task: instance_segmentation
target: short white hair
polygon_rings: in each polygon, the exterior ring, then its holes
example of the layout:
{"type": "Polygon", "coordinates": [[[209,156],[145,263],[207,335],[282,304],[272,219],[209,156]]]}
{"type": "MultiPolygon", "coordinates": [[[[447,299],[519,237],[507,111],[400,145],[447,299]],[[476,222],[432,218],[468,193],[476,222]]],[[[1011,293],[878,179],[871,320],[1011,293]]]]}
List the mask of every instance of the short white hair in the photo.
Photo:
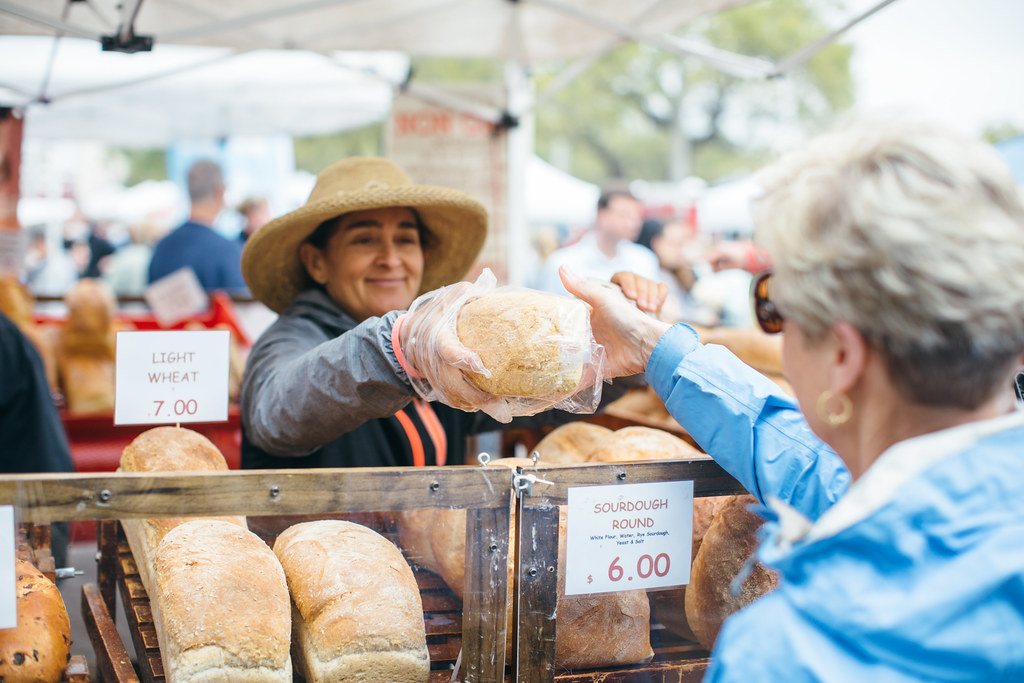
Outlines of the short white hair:
{"type": "Polygon", "coordinates": [[[1008,168],[992,147],[918,122],[874,120],[850,123],[822,136],[763,171],[758,178],[765,192],[757,203],[757,240],[768,248],[776,275],[772,290],[780,311],[812,339],[821,337],[835,321],[846,320],[886,357],[891,379],[905,397],[918,403],[975,407],[998,391],[1024,352],[1024,204],[1008,168]]]}

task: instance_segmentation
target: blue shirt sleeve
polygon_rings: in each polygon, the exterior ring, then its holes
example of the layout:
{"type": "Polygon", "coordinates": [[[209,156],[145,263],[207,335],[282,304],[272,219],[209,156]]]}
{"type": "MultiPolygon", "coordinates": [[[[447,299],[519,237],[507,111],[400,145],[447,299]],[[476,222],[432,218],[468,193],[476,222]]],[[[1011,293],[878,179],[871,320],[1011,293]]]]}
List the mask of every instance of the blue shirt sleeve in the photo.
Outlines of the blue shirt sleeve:
{"type": "Polygon", "coordinates": [[[690,434],[698,444],[763,504],[770,494],[788,503],[813,520],[833,504],[850,484],[849,472],[835,453],[811,431],[796,402],[770,380],[745,364],[724,347],[699,343],[695,330],[684,324],[677,324],[662,336],[648,362],[646,379],[664,402],[669,412],[690,434]]]}

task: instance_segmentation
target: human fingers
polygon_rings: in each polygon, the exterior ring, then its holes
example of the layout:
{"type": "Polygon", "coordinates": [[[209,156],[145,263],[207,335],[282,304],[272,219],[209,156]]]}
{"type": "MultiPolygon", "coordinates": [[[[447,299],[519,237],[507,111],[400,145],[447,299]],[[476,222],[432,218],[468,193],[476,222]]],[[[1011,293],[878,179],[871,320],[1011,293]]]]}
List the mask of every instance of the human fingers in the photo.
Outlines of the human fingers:
{"type": "Polygon", "coordinates": [[[611,282],[619,286],[625,296],[636,304],[641,310],[658,315],[668,295],[668,286],[664,283],[654,281],[629,271],[620,271],[612,276],[611,282]]]}

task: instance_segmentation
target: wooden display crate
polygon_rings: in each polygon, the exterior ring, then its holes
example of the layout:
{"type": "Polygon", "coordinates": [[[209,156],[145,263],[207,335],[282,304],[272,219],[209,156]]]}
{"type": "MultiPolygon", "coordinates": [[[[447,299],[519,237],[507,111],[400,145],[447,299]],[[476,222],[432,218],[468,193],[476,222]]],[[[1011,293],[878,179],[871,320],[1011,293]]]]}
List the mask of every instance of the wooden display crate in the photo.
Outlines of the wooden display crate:
{"type": "Polygon", "coordinates": [[[517,643],[514,654],[514,680],[518,683],[699,683],[706,669],[708,653],[695,643],[681,639],[656,625],[651,635],[656,655],[652,662],[590,671],[559,671],[555,662],[555,634],[557,619],[557,594],[559,507],[568,504],[568,489],[574,487],[619,485],[671,481],[694,481],[694,497],[714,496],[746,493],[736,480],[726,473],[712,460],[703,458],[656,462],[601,464],[541,469],[544,482],[538,482],[521,490],[516,515],[516,537],[533,539],[519,546],[516,605],[517,643]]]}
{"type": "MultiPolygon", "coordinates": [[[[228,471],[207,473],[143,473],[13,475],[0,482],[0,504],[17,505],[24,520],[115,520],[133,518],[302,515],[306,516],[355,515],[415,509],[458,508],[467,510],[467,548],[493,548],[489,553],[466,552],[466,596],[460,612],[437,578],[421,583],[429,618],[431,651],[443,668],[456,656],[460,661],[461,681],[496,681],[504,678],[508,574],[508,537],[512,504],[512,471],[503,467],[425,467],[295,470],[228,471]]],[[[100,529],[99,585],[83,588],[83,612],[99,657],[110,672],[103,672],[110,680],[137,680],[129,667],[115,667],[128,660],[112,629],[119,565],[127,603],[134,601],[140,626],[147,617],[141,603],[141,584],[131,582],[132,566],[119,554],[117,537],[108,525],[100,529]]],[[[431,675],[434,681],[451,680],[450,670],[440,670],[431,675]]],[[[155,637],[142,641],[139,653],[155,646],[155,637]]],[[[150,634],[137,626],[139,637],[150,634]]],[[[150,666],[154,680],[159,671],[150,666]]]]}
{"type": "MultiPolygon", "coordinates": [[[[97,629],[103,642],[96,649],[100,670],[112,672],[105,679],[118,683],[131,683],[140,680],[144,683],[163,683],[165,679],[149,598],[143,585],[130,549],[118,522],[105,521],[101,523],[100,538],[114,540],[100,550],[101,558],[112,551],[116,576],[112,581],[120,595],[138,663],[138,673],[119,667],[118,663],[127,657],[127,651],[115,628],[97,629]]],[[[448,681],[460,651],[462,639],[462,604],[440,578],[430,572],[413,567],[423,605],[426,636],[432,671],[431,682],[448,681]]],[[[83,604],[83,609],[91,610],[90,620],[98,624],[108,612],[107,605],[96,585],[89,589],[100,599],[101,604],[83,604]]],[[[295,681],[304,680],[296,672],[295,681]]],[[[264,539],[271,545],[273,539],[264,539]]]]}
{"type": "MultiPolygon", "coordinates": [[[[651,638],[656,658],[647,664],[583,671],[556,671],[554,650],[558,522],[557,505],[565,505],[568,487],[657,481],[694,480],[694,496],[728,495],[744,490],[714,462],[703,458],[653,463],[626,463],[543,469],[543,478],[553,483],[520,490],[513,499],[516,472],[502,467],[457,467],[234,471],[197,474],[15,475],[0,483],[0,504],[18,504],[23,520],[114,520],[129,518],[193,516],[344,515],[427,508],[463,508],[467,510],[467,600],[462,604],[435,575],[417,569],[432,662],[431,683],[453,680],[582,683],[677,683],[700,680],[708,653],[654,624],[651,638]],[[517,590],[514,598],[516,634],[513,651],[505,659],[509,525],[514,501],[518,538],[536,538],[536,542],[519,546],[517,590]],[[461,653],[460,671],[455,679],[450,668],[461,653]]],[[[139,681],[112,624],[116,592],[121,591],[140,662],[141,681],[162,680],[151,612],[127,545],[119,538],[114,522],[99,525],[99,584],[83,588],[83,609],[104,678],[109,681],[139,681]]]]}

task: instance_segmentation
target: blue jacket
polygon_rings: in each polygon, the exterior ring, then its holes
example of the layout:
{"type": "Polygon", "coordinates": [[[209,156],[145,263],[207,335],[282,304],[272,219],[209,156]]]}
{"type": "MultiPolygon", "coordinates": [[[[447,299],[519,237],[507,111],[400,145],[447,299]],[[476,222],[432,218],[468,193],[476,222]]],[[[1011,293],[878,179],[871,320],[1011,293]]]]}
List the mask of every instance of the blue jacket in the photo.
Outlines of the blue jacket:
{"type": "Polygon", "coordinates": [[[1024,681],[1024,411],[899,442],[886,451],[854,485],[837,455],[810,431],[795,402],[720,346],[701,346],[692,328],[678,324],[662,337],[648,363],[647,378],[672,413],[700,445],[768,508],[758,558],[781,573],[780,587],[728,619],[718,637],[705,681],[812,682],[1024,681]]]}
{"type": "Polygon", "coordinates": [[[239,242],[225,238],[207,226],[191,222],[186,222],[158,242],[154,249],[149,268],[149,283],[153,282],[185,266],[191,266],[203,288],[208,291],[221,290],[232,292],[247,292],[247,286],[242,276],[240,267],[242,246],[239,242]]]}

